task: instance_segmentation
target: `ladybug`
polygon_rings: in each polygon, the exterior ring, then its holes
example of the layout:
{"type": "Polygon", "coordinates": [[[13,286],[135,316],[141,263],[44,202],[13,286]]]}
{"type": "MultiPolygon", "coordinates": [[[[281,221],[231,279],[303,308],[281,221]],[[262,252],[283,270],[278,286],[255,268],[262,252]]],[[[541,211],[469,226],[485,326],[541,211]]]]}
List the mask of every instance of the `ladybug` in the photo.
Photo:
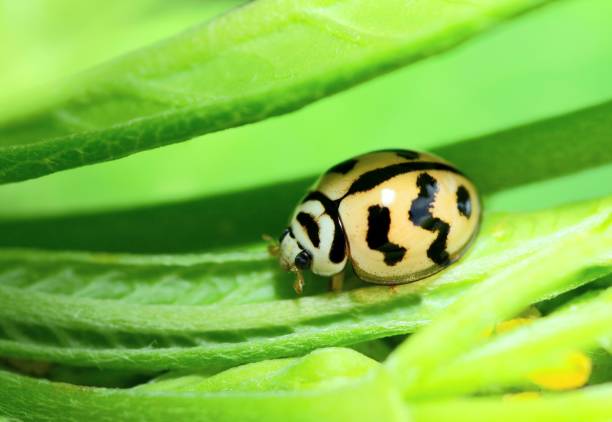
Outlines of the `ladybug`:
{"type": "Polygon", "coordinates": [[[302,293],[303,283],[302,271],[309,270],[318,275],[331,277],[332,290],[341,291],[345,268],[349,260],[357,276],[366,282],[389,285],[409,283],[429,276],[447,267],[463,255],[478,232],[481,210],[478,193],[473,183],[453,165],[434,155],[407,150],[385,150],[364,154],[337,164],[324,173],[297,206],[286,229],[282,233],[274,250],[283,268],[296,273],[295,292],[302,293]]]}

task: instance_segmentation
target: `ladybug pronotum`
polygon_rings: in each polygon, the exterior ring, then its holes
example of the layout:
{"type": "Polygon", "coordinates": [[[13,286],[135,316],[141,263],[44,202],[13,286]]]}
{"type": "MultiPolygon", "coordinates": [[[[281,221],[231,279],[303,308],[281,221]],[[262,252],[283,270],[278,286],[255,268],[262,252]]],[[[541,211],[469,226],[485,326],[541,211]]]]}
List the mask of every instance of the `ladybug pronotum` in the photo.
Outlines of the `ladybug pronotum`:
{"type": "Polygon", "coordinates": [[[341,290],[344,271],[349,259],[358,278],[367,282],[390,285],[407,283],[427,277],[443,269],[461,257],[479,230],[481,207],[476,188],[469,179],[449,163],[433,155],[406,150],[386,150],[364,154],[335,165],[322,176],[295,209],[288,228],[281,234],[277,250],[281,266],[286,270],[296,272],[297,278],[293,288],[300,294],[303,286],[302,271],[308,269],[319,275],[332,277],[332,290],[341,290]]]}

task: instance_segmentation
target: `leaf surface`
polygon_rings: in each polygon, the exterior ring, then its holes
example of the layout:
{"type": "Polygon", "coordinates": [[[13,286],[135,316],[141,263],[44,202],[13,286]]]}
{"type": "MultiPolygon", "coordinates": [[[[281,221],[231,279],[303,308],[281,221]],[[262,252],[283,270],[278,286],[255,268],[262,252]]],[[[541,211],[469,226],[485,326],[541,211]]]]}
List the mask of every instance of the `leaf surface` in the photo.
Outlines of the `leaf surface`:
{"type": "Polygon", "coordinates": [[[489,215],[471,253],[449,269],[423,281],[395,287],[365,286],[353,277],[348,284],[353,288],[340,294],[324,293],[326,282],[317,278],[308,279],[308,296],[297,299],[291,289],[291,278],[261,251],[238,250],[233,252],[195,256],[133,256],[3,250],[0,254],[0,353],[7,356],[53,361],[75,365],[152,370],[175,368],[221,368],[263,359],[301,355],[318,347],[349,345],[383,337],[411,332],[427,323],[469,287],[491,278],[511,280],[514,276],[533,273],[546,281],[538,291],[530,291],[524,300],[535,302],[565,291],[609,272],[610,237],[600,235],[609,231],[610,200],[600,200],[543,212],[489,215]]]}
{"type": "Polygon", "coordinates": [[[516,315],[533,303],[556,296],[558,289],[564,286],[569,290],[575,279],[593,279],[607,275],[612,265],[612,232],[609,227],[612,220],[609,213],[598,231],[576,230],[576,237],[566,235],[564,231],[557,232],[554,246],[541,244],[533,253],[516,260],[514,264],[505,266],[457,300],[428,328],[417,333],[395,350],[386,363],[406,397],[418,396],[420,384],[444,362],[455,359],[483,341],[483,334],[495,324],[516,315]],[[447,340],[447,347],[442,348],[436,347],[442,337],[447,340]],[[575,265],[580,261],[587,266],[575,265]],[[585,243],[576,241],[583,238],[585,243]]]}
{"type": "Polygon", "coordinates": [[[609,288],[598,296],[557,312],[503,335],[494,338],[488,343],[462,356],[458,359],[431,374],[418,388],[419,397],[433,397],[440,398],[449,394],[466,394],[489,388],[504,386],[530,386],[529,376],[539,369],[553,367],[571,353],[582,350],[589,352],[601,344],[612,341],[612,289],[609,288]]]}
{"type": "Polygon", "coordinates": [[[547,0],[481,0],[470,2],[435,0],[412,2],[397,0],[383,2],[262,0],[248,4],[209,23],[195,28],[147,48],[133,52],[101,66],[58,88],[62,100],[29,116],[5,123],[0,130],[0,182],[12,182],[40,176],[64,169],[112,159],[207,133],[256,121],[294,110],[316,100],[393,69],[452,47],[500,21],[543,4],[547,0]]]}

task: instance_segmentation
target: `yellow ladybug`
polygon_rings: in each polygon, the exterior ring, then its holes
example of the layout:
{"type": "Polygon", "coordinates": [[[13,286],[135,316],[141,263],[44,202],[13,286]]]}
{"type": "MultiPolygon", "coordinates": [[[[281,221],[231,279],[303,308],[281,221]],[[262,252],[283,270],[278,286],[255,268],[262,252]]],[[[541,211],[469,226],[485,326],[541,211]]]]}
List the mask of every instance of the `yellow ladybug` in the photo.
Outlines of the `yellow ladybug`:
{"type": "Polygon", "coordinates": [[[478,231],[481,211],[481,206],[476,188],[469,179],[449,163],[433,155],[406,150],[386,150],[368,153],[337,164],[323,175],[295,209],[288,228],[280,235],[278,253],[281,266],[286,270],[296,272],[297,278],[293,288],[300,294],[303,286],[302,270],[310,269],[315,274],[332,277],[332,289],[337,291],[341,289],[345,267],[349,259],[358,277],[367,282],[390,285],[408,283],[434,274],[457,260],[466,250],[478,231]]]}

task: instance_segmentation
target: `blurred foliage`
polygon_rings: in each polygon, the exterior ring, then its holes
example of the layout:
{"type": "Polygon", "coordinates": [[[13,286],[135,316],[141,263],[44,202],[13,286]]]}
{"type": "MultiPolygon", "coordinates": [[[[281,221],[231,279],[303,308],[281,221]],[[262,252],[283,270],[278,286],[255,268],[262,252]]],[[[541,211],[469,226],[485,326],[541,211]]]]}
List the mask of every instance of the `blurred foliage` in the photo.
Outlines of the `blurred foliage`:
{"type": "MultiPolygon", "coordinates": [[[[228,247],[258,241],[263,233],[276,233],[281,231],[294,205],[314,178],[306,178],[301,180],[278,183],[264,187],[177,203],[131,210],[90,213],[85,215],[49,217],[0,222],[0,229],[4,234],[0,241],[0,245],[61,249],[81,249],[107,251],[154,252],[158,253],[200,250],[228,247]],[[251,224],[255,219],[259,224],[251,224]]],[[[519,188],[526,183],[544,180],[612,161],[612,149],[607,148],[612,119],[612,102],[486,136],[435,148],[434,152],[450,160],[463,169],[469,168],[469,174],[476,182],[485,198],[485,207],[490,196],[511,188],[519,188]],[[516,163],[530,171],[517,171],[515,166],[507,163],[516,163]],[[577,138],[584,139],[579,143],[573,140],[577,138]]],[[[562,198],[566,201],[593,196],[611,188],[605,184],[593,184],[594,188],[569,194],[567,181],[563,186],[562,198]]]]}
{"type": "MultiPolygon", "coordinates": [[[[0,215],[19,217],[70,213],[184,200],[305,177],[313,177],[324,168],[350,155],[373,149],[392,146],[425,149],[572,110],[609,99],[612,93],[608,70],[612,67],[612,31],[607,18],[612,12],[612,4],[606,0],[568,0],[534,12],[446,54],[420,63],[312,105],[298,112],[245,127],[208,135],[206,141],[195,140],[115,161],[52,175],[43,179],[0,187],[0,215]],[[377,124],[370,124],[373,115],[377,124]]],[[[591,183],[611,177],[612,168],[607,167],[558,182],[551,182],[520,192],[505,192],[490,200],[497,209],[531,209],[611,193],[610,184],[591,183]]],[[[294,200],[288,197],[285,207],[294,200]]],[[[291,185],[285,192],[294,192],[291,185]]]]}
{"type": "Polygon", "coordinates": [[[243,2],[239,0],[218,0],[207,2],[192,0],[180,0],[169,3],[158,0],[105,1],[103,7],[95,3],[76,0],[0,0],[0,62],[6,63],[0,70],[0,122],[23,115],[32,110],[31,106],[40,106],[54,99],[55,95],[51,87],[68,76],[72,77],[79,72],[136,48],[162,39],[243,2]]]}
{"type": "Polygon", "coordinates": [[[363,2],[359,0],[332,2],[275,0],[252,2],[207,24],[196,26],[187,31],[117,58],[56,85],[57,99],[54,103],[37,106],[35,97],[30,98],[34,109],[0,125],[0,183],[21,181],[67,169],[109,160],[209,133],[262,120],[298,109],[308,104],[389,71],[446,50],[507,19],[554,0],[480,0],[477,6],[468,3],[440,2],[415,3],[396,0],[381,2],[363,2]]]}

